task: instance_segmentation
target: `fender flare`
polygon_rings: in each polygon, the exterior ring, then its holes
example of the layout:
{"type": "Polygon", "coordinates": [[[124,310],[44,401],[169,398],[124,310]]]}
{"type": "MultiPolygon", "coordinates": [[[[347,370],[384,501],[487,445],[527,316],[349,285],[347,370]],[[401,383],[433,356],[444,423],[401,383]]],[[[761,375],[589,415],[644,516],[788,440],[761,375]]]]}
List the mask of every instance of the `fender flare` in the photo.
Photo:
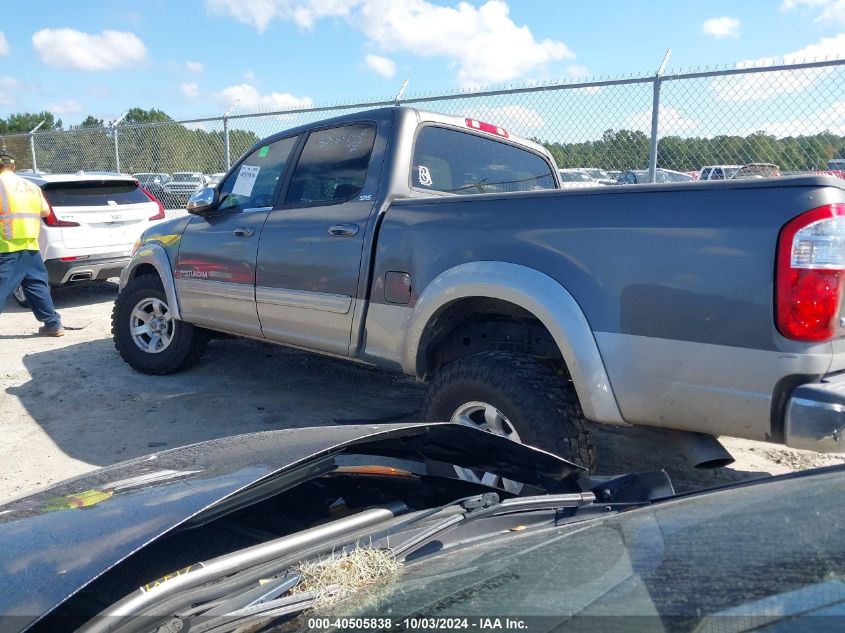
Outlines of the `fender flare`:
{"type": "Polygon", "coordinates": [[[175,319],[181,319],[177,294],[172,270],[168,256],[163,247],[155,243],[149,243],[142,246],[134,255],[120,276],[120,290],[135,276],[135,271],[140,265],[147,264],[152,265],[156,270],[162,282],[168,305],[175,319]]]}
{"type": "Polygon", "coordinates": [[[581,308],[569,292],[555,280],[540,271],[521,265],[498,261],[480,261],[461,264],[443,272],[427,285],[417,301],[407,329],[402,354],[402,365],[406,373],[420,377],[425,373],[424,362],[423,338],[429,324],[442,308],[460,299],[481,297],[498,299],[521,306],[539,319],[552,335],[565,361],[586,418],[594,421],[622,425],[628,425],[622,417],[592,330],[581,308]]]}

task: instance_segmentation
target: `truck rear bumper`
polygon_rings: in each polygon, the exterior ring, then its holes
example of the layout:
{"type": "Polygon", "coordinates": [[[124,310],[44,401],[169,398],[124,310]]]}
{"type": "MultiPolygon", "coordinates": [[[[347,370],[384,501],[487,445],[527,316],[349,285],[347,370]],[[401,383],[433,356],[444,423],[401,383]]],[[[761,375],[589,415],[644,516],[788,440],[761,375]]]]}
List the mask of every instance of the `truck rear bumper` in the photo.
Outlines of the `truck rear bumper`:
{"type": "Polygon", "coordinates": [[[825,452],[845,452],[845,372],[822,380],[821,382],[803,385],[793,391],[787,404],[785,416],[785,444],[790,447],[825,452]]]}

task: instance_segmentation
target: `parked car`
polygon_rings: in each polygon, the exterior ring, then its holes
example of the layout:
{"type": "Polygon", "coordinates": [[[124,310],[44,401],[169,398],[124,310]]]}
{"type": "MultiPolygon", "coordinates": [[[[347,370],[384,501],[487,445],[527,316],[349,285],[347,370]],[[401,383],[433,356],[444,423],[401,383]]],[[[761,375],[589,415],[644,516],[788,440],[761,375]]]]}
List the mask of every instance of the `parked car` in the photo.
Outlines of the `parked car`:
{"type": "Polygon", "coordinates": [[[597,168],[582,168],[590,177],[594,181],[604,185],[615,184],[616,178],[612,177],[607,171],[597,168]]]}
{"type": "MultiPolygon", "coordinates": [[[[35,175],[21,174],[25,178],[40,186],[51,208],[50,216],[44,218],[39,239],[40,249],[52,286],[60,286],[84,280],[103,280],[118,276],[129,260],[133,244],[148,227],[165,217],[161,203],[142,188],[132,176],[96,175],[88,173],[84,175],[73,174],[35,175]]],[[[27,304],[23,289],[19,287],[13,293],[15,300],[23,306],[27,304]]]]}
{"type": "Polygon", "coordinates": [[[133,175],[146,190],[153,195],[156,199],[161,200],[165,197],[164,185],[168,183],[172,179],[170,174],[164,173],[139,173],[133,175]]]}
{"type": "Polygon", "coordinates": [[[731,179],[764,178],[776,177],[781,175],[780,171],[778,166],[770,163],[753,163],[742,166],[731,176],[731,179]]]}
{"type": "Polygon", "coordinates": [[[594,181],[586,171],[578,168],[559,169],[562,189],[575,189],[587,187],[594,187],[600,184],[594,181]]]}
{"type": "Polygon", "coordinates": [[[698,180],[706,181],[709,180],[722,180],[729,179],[740,169],[741,165],[714,165],[702,167],[699,173],[698,180]]]}
{"type": "MultiPolygon", "coordinates": [[[[655,182],[662,183],[692,182],[694,180],[692,176],[685,173],[659,168],[655,172],[655,182]]],[[[650,182],[648,170],[627,170],[620,175],[617,184],[641,184],[650,182]]]]}
{"type": "Polygon", "coordinates": [[[171,180],[171,175],[164,173],[137,173],[132,175],[139,183],[143,187],[148,190],[155,185],[163,185],[171,180]]]}
{"type": "Polygon", "coordinates": [[[223,171],[218,173],[214,173],[210,175],[209,180],[207,186],[211,187],[215,187],[219,184],[222,179],[226,174],[223,171]]]}
{"type": "Polygon", "coordinates": [[[187,201],[194,193],[208,184],[209,177],[199,172],[174,172],[170,180],[162,186],[162,200],[167,208],[184,208],[187,201]]]}
{"type": "MultiPolygon", "coordinates": [[[[628,188],[596,187],[562,191],[556,168],[546,148],[489,124],[406,108],[383,108],[305,125],[264,139],[249,150],[215,189],[203,189],[188,204],[189,214],[146,230],[123,276],[112,319],[115,346],[125,361],[141,372],[166,375],[194,365],[204,353],[209,329],[379,365],[429,383],[423,410],[424,419],[462,421],[544,448],[589,467],[595,460],[585,421],[669,427],[686,446],[703,440],[716,458],[705,462],[724,463],[724,452],[712,436],[727,435],[817,450],[843,451],[845,395],[845,335],[841,277],[845,275],[845,181],[818,176],[684,184],[661,183],[628,188]]],[[[687,175],[661,170],[662,177],[692,180],[687,175]]]]}
{"type": "Polygon", "coordinates": [[[841,493],[845,483],[845,467],[839,466],[677,495],[664,471],[592,478],[576,465],[544,452],[461,424],[394,424],[287,429],[219,439],[162,452],[97,470],[0,507],[0,571],[5,582],[0,598],[5,632],[134,633],[188,631],[467,630],[584,631],[631,630],[664,631],[836,631],[842,608],[845,548],[834,530],[845,522],[841,493]],[[487,472],[479,483],[423,475],[423,458],[487,472]],[[526,494],[517,496],[501,484],[520,480],[526,494]]]}

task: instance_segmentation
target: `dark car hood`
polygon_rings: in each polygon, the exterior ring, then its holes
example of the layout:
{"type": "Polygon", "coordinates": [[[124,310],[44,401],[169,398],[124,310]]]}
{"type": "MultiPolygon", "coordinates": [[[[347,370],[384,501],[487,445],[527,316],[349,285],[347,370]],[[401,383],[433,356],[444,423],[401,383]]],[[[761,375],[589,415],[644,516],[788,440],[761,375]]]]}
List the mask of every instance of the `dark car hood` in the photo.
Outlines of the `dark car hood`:
{"type": "Polygon", "coordinates": [[[287,429],[214,440],[162,452],[100,469],[0,507],[0,614],[17,616],[13,629],[18,630],[41,618],[77,591],[139,549],[186,522],[202,520],[277,482],[274,493],[310,478],[329,466],[327,462],[339,454],[363,454],[402,458],[427,458],[497,473],[551,491],[567,489],[583,469],[556,456],[468,426],[453,424],[428,423],[422,424],[360,425],[287,429]]]}

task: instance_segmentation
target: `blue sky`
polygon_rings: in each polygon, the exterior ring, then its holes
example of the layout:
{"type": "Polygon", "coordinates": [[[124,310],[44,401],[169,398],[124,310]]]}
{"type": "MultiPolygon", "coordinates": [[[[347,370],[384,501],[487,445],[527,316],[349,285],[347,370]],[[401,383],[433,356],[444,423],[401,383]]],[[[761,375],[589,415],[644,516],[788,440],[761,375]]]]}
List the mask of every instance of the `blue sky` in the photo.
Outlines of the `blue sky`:
{"type": "Polygon", "coordinates": [[[474,86],[653,72],[667,47],[673,50],[670,69],[732,65],[748,60],[806,56],[845,57],[845,0],[709,0],[705,3],[674,0],[627,0],[623,2],[591,2],[563,0],[263,0],[147,0],[143,2],[42,0],[33,11],[22,5],[4,13],[0,29],[0,114],[48,109],[72,125],[88,114],[109,120],[132,106],[160,108],[176,118],[219,114],[238,97],[240,112],[391,96],[408,76],[408,93],[426,93],[474,86]]]}

